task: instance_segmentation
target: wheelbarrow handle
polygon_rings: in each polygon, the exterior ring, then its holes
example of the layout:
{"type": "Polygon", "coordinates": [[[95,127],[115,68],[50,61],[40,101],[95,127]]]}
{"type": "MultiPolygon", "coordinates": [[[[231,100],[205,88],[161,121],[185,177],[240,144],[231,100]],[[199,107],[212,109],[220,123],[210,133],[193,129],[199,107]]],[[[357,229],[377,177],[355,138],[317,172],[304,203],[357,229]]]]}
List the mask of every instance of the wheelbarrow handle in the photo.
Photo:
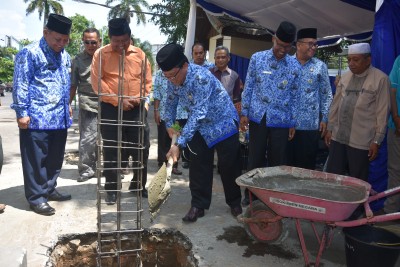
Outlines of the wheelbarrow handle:
{"type": "Polygon", "coordinates": [[[381,198],[395,194],[400,192],[400,186],[398,187],[397,187],[390,189],[384,191],[371,196],[368,198],[368,202],[371,202],[381,198]]]}

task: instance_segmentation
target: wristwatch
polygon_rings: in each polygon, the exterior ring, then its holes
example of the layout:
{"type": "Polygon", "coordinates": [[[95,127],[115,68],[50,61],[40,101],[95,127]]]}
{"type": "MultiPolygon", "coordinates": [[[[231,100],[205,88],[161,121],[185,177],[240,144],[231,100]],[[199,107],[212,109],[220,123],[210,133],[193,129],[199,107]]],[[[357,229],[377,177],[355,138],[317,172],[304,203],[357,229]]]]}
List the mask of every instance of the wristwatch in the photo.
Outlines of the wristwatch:
{"type": "Polygon", "coordinates": [[[374,139],[373,143],[378,145],[379,147],[381,143],[379,141],[375,140],[374,139]]]}

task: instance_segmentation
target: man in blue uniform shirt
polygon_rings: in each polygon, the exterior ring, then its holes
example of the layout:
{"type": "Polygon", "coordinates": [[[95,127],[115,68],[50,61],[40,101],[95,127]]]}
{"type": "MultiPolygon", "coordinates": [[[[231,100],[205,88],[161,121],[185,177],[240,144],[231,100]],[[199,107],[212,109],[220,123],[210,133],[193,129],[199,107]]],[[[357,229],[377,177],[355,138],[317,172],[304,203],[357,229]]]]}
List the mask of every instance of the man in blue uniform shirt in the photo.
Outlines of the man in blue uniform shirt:
{"type": "Polygon", "coordinates": [[[332,101],[332,95],[327,66],[320,60],[314,57],[318,47],[317,40],[317,28],[305,28],[298,31],[296,45],[297,49],[294,57],[299,63],[301,67],[301,73],[300,86],[298,91],[299,97],[296,110],[296,133],[293,139],[289,142],[288,149],[288,165],[298,167],[314,170],[315,168],[319,141],[326,133],[329,108],[332,101]]]}
{"type": "Polygon", "coordinates": [[[13,104],[11,106],[16,112],[18,126],[20,130],[20,146],[24,179],[25,195],[33,211],[42,215],[52,215],[56,211],[46,202],[51,201],[62,201],[71,199],[71,195],[63,195],[56,190],[57,180],[62,166],[67,135],[67,130],[72,124],[72,111],[69,105],[70,72],[71,62],[70,57],[64,48],[69,43],[69,35],[72,23],[68,18],[55,14],[50,14],[48,21],[43,31],[43,36],[40,41],[27,46],[16,55],[14,74],[13,104]]]}
{"type": "Polygon", "coordinates": [[[226,203],[230,206],[232,215],[236,217],[243,212],[240,205],[241,195],[240,188],[235,182],[235,178],[240,175],[240,145],[238,139],[238,126],[239,118],[231,100],[222,84],[205,68],[188,62],[181,46],[174,44],[168,44],[159,51],[156,58],[158,64],[163,71],[164,75],[169,81],[167,92],[167,101],[165,107],[165,121],[168,132],[171,138],[175,132],[172,126],[175,120],[178,101],[181,106],[189,112],[188,119],[179,136],[176,143],[172,145],[167,155],[173,157],[175,163],[179,157],[180,151],[187,145],[191,153],[190,158],[189,177],[192,198],[190,211],[181,219],[186,222],[193,222],[204,215],[204,210],[210,208],[212,192],[213,168],[214,148],[218,153],[220,175],[224,188],[226,203]]]}
{"type": "MultiPolygon", "coordinates": [[[[296,35],[296,28],[291,22],[283,21],[279,26],[275,34],[272,38],[273,46],[270,50],[263,51],[253,54],[250,60],[244,91],[242,95],[242,100],[241,119],[240,123],[243,131],[249,124],[249,153],[248,166],[249,170],[262,167],[284,165],[287,163],[286,157],[288,140],[292,139],[294,135],[296,122],[295,114],[296,104],[298,100],[298,88],[299,84],[300,67],[294,58],[288,55],[296,35]],[[265,158],[267,153],[267,163],[265,158]]],[[[247,206],[249,196],[246,192],[243,204],[247,206]]]]}

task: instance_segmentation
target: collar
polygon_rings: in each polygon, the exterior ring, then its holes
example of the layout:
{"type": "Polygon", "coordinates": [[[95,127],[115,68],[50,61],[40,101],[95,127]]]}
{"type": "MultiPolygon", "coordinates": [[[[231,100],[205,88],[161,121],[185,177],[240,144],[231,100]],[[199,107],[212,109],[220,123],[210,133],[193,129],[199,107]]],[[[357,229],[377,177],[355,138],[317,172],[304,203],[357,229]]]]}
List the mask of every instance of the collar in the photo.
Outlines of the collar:
{"type": "Polygon", "coordinates": [[[231,74],[231,70],[228,66],[222,71],[219,70],[217,66],[216,66],[212,68],[212,71],[213,73],[218,72],[222,73],[227,72],[225,73],[231,74]]]}
{"type": "Polygon", "coordinates": [[[356,77],[363,77],[367,76],[372,68],[371,64],[363,73],[359,74],[354,74],[354,73],[352,74],[356,77]]]}

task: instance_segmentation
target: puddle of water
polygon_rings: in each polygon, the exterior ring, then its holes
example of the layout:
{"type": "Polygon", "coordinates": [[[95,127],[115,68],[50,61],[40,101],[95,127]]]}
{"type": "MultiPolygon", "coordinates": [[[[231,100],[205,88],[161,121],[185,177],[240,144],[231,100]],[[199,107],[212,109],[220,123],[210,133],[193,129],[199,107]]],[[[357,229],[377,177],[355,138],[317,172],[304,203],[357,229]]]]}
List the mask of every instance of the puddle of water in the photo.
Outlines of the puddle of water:
{"type": "Polygon", "coordinates": [[[235,243],[239,246],[243,246],[247,247],[243,255],[241,256],[248,258],[252,256],[260,256],[271,255],[276,257],[283,258],[289,260],[296,259],[297,257],[295,254],[276,245],[271,245],[264,243],[257,242],[251,239],[248,235],[243,227],[239,226],[233,226],[224,228],[224,234],[217,236],[217,240],[220,241],[226,240],[229,243],[235,243]]]}

